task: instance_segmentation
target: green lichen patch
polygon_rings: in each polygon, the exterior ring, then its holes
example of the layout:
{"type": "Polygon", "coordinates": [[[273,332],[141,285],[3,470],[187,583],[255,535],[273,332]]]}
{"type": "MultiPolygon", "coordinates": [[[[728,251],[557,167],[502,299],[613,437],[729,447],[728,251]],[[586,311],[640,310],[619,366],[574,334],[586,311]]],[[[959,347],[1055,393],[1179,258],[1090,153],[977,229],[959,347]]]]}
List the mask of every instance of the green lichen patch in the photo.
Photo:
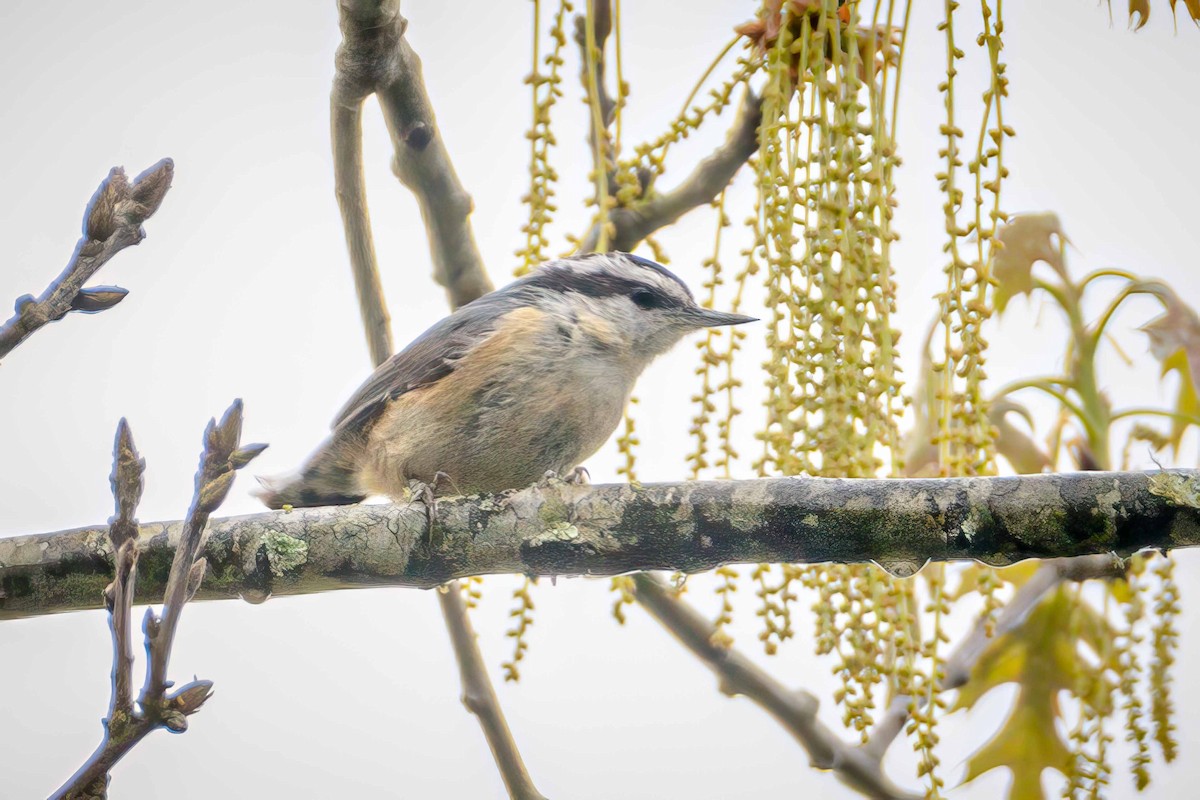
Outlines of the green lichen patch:
{"type": "Polygon", "coordinates": [[[1165,498],[1170,505],[1194,508],[1200,508],[1200,482],[1195,477],[1182,475],[1178,473],[1164,471],[1153,474],[1149,478],[1148,488],[1151,493],[1165,498]]]}
{"type": "Polygon", "coordinates": [[[308,544],[302,540],[277,531],[269,531],[262,536],[262,546],[265,550],[271,572],[275,577],[282,577],[289,571],[297,569],[307,561],[308,551],[308,544]]]}
{"type": "Polygon", "coordinates": [[[571,542],[579,538],[580,533],[574,524],[559,521],[553,524],[539,534],[529,539],[528,546],[537,547],[552,543],[571,542]]]}

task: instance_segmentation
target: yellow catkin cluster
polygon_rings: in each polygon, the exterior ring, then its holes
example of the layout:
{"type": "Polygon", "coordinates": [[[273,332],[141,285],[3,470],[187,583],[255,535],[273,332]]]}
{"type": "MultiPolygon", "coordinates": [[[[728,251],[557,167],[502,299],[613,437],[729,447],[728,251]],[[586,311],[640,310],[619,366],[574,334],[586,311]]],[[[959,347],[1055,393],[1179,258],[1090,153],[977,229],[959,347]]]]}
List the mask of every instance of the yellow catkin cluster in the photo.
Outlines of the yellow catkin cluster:
{"type": "Polygon", "coordinates": [[[537,578],[527,576],[520,587],[513,591],[513,597],[517,602],[516,607],[509,612],[510,618],[514,619],[513,627],[506,632],[506,636],[514,640],[514,648],[512,658],[501,665],[506,681],[520,681],[519,664],[524,658],[528,645],[526,637],[529,628],[533,623],[534,604],[530,590],[537,584],[537,578]]]}
{"type": "MultiPolygon", "coordinates": [[[[995,474],[995,432],[983,392],[986,343],[981,330],[993,310],[990,293],[995,231],[1005,218],[1000,206],[1000,186],[1007,173],[1002,161],[1004,140],[1014,132],[1003,123],[1002,101],[1007,95],[1006,67],[999,56],[1003,46],[1001,0],[979,0],[985,30],[975,40],[987,50],[990,79],[983,96],[984,112],[967,172],[973,178],[972,209],[963,215],[964,193],[959,182],[963,158],[961,140],[965,134],[956,122],[955,79],[964,53],[956,41],[954,15],[959,3],[946,0],[939,28],[945,37],[946,74],[941,86],[946,116],[940,130],[945,140],[940,152],[945,164],[937,176],[943,194],[947,289],[939,296],[940,334],[934,337],[942,352],[933,364],[938,423],[933,443],[937,446],[939,471],[944,477],[995,474]],[[966,241],[974,239],[974,260],[968,260],[966,241]]],[[[944,675],[945,637],[940,624],[951,608],[945,596],[946,569],[938,564],[925,570],[933,626],[923,645],[923,656],[929,668],[924,704],[912,704],[915,740],[922,771],[928,774],[927,796],[939,796],[943,783],[938,773],[936,718],[944,706],[940,689],[944,675]]],[[[984,570],[976,585],[985,602],[983,612],[988,625],[999,605],[997,591],[1001,584],[994,571],[984,570]]]]}
{"type": "Polygon", "coordinates": [[[603,77],[598,73],[601,59],[596,37],[596,25],[595,0],[587,0],[585,23],[585,41],[586,63],[585,100],[589,108],[591,125],[591,140],[593,151],[593,168],[590,175],[594,188],[594,194],[590,201],[597,208],[593,222],[598,227],[599,233],[596,250],[602,252],[606,251],[611,237],[610,213],[615,204],[615,198],[609,195],[609,172],[613,164],[613,146],[610,130],[606,123],[601,105],[600,86],[603,77]]]}
{"type": "MultiPolygon", "coordinates": [[[[1069,734],[1070,760],[1062,796],[1068,800],[1079,798],[1098,800],[1103,797],[1111,776],[1111,769],[1108,762],[1108,745],[1113,741],[1104,724],[1105,717],[1110,714],[1114,687],[1106,670],[1079,669],[1073,690],[1079,701],[1078,717],[1069,734]]],[[[1072,593],[1070,641],[1075,642],[1082,640],[1083,613],[1086,601],[1082,598],[1082,587],[1076,586],[1072,593]]],[[[1107,637],[1100,637],[1100,649],[1097,655],[1101,664],[1112,663],[1111,640],[1107,637]]],[[[1108,616],[1106,593],[1104,615],[1108,616]]]]}
{"type": "Polygon", "coordinates": [[[721,604],[719,613],[714,622],[713,631],[710,640],[714,645],[727,648],[733,644],[733,639],[726,628],[733,622],[733,595],[737,590],[737,582],[739,575],[736,568],[729,566],[721,566],[714,573],[721,581],[716,590],[719,599],[721,604]]]}
{"type": "MultiPolygon", "coordinates": [[[[897,335],[890,324],[895,298],[890,261],[893,172],[898,163],[888,114],[899,69],[897,3],[879,4],[869,27],[858,17],[858,4],[826,2],[823,7],[787,4],[777,26],[763,25],[775,39],[759,38],[764,78],[759,150],[753,164],[758,190],[750,227],[755,240],[737,280],[739,298],[747,275],[764,273],[769,320],[766,329],[769,358],[764,365],[767,400],[762,453],[754,465],[759,474],[863,477],[898,468],[897,418],[903,406],[895,349],[897,335]]],[[[922,673],[919,661],[918,604],[909,584],[871,567],[757,566],[752,573],[763,627],[759,636],[768,654],[793,635],[791,607],[799,583],[815,593],[816,650],[837,659],[833,670],[842,682],[837,694],[846,725],[866,738],[880,690],[910,689],[922,673]]],[[[707,465],[708,425],[718,410],[712,376],[724,355],[711,342],[702,344],[701,389],[693,432],[698,444],[690,459],[694,475],[707,465]]],[[[728,471],[729,454],[715,464],[728,471]]],[[[759,17],[764,21],[773,12],[769,3],[759,17]]]]}
{"type": "Polygon", "coordinates": [[[624,625],[626,621],[625,608],[634,602],[635,585],[631,576],[614,576],[610,583],[610,590],[617,595],[612,608],[612,615],[618,624],[624,625]]]}
{"type": "Polygon", "coordinates": [[[1154,738],[1160,747],[1165,761],[1170,762],[1175,759],[1177,750],[1172,719],[1174,712],[1171,694],[1171,679],[1170,670],[1175,661],[1175,651],[1178,646],[1178,633],[1176,622],[1181,612],[1178,587],[1174,579],[1174,563],[1169,555],[1163,555],[1158,561],[1155,571],[1158,585],[1153,607],[1155,618],[1152,635],[1153,657],[1150,668],[1151,717],[1154,727],[1154,738]]]}
{"type": "Polygon", "coordinates": [[[980,0],[985,30],[976,40],[988,50],[991,80],[983,96],[985,107],[974,156],[967,167],[974,180],[973,211],[966,222],[960,219],[965,194],[959,184],[963,132],[956,123],[955,82],[958,61],[965,56],[955,40],[954,15],[959,3],[946,0],[944,18],[938,27],[944,32],[946,45],[946,77],[941,85],[946,115],[940,130],[946,141],[939,152],[945,162],[937,176],[944,195],[945,250],[949,258],[946,289],[939,297],[941,358],[933,363],[938,382],[939,425],[935,437],[942,476],[994,474],[995,470],[995,431],[988,417],[988,406],[982,389],[987,342],[982,335],[982,326],[991,315],[992,264],[995,254],[994,233],[1005,217],[999,206],[1001,182],[1008,172],[1003,165],[1003,141],[1014,132],[1003,123],[1002,100],[1008,95],[1004,64],[1000,59],[1003,25],[1000,0],[980,0]],[[964,254],[967,237],[974,237],[975,261],[968,261],[964,254]]]}
{"type": "Polygon", "coordinates": [[[557,143],[551,130],[551,109],[562,95],[560,70],[563,64],[562,50],[566,42],[565,25],[566,15],[574,8],[568,0],[560,0],[550,28],[551,49],[544,59],[545,72],[541,71],[543,64],[541,55],[540,0],[533,0],[534,7],[533,54],[533,67],[525,81],[531,88],[533,109],[531,126],[526,136],[530,143],[529,190],[521,199],[528,206],[528,220],[522,228],[526,241],[524,247],[515,253],[522,260],[515,271],[516,276],[524,275],[547,259],[546,249],[549,245],[547,229],[557,208],[554,202],[557,173],[550,164],[549,151],[557,143]]]}
{"type": "Polygon", "coordinates": [[[737,89],[745,87],[759,65],[754,58],[739,58],[734,73],[719,85],[709,90],[703,103],[693,103],[700,90],[738,42],[740,38],[733,38],[718,55],[701,76],[689,94],[676,118],[672,120],[665,132],[653,140],[635,146],[631,157],[618,162],[618,205],[626,206],[641,197],[643,184],[650,184],[665,172],[667,154],[671,146],[697,130],[709,117],[720,115],[732,102],[737,89]]]}
{"type": "MultiPolygon", "coordinates": [[[[612,126],[602,118],[593,0],[585,18],[585,93],[591,120],[593,198],[601,250],[610,240],[609,213],[652,194],[670,148],[730,105],[740,87],[761,84],[763,122],[750,168],[757,188],[743,264],[731,280],[721,258],[730,222],[724,194],[715,202],[716,228],[702,300],[713,306],[723,286],[738,310],[750,279],[762,279],[768,308],[765,418],[753,467],[759,475],[871,476],[901,473],[897,426],[904,404],[897,360],[891,261],[897,97],[912,0],[872,3],[873,19],[859,18],[865,3],[818,0],[763,4],[757,33],[741,32],[705,70],[664,134],[622,155],[621,113],[628,90],[621,73],[619,3],[613,25],[617,88],[612,126]],[[744,36],[752,40],[729,76],[696,100],[744,36]]],[[[802,587],[813,594],[815,649],[830,658],[840,685],[834,694],[845,725],[865,739],[883,697],[910,696],[910,732],[928,797],[940,797],[944,786],[936,753],[947,643],[944,621],[962,594],[947,590],[947,568],[933,565],[912,581],[867,566],[758,565],[748,574],[762,626],[758,637],[769,654],[794,635],[792,608],[802,587]]],[[[991,315],[995,232],[1006,218],[1000,204],[1005,140],[1014,134],[1002,115],[1008,87],[1003,51],[1001,0],[979,0],[984,30],[974,38],[991,71],[979,129],[966,136],[956,123],[955,78],[963,52],[956,43],[955,2],[946,0],[939,30],[947,46],[941,182],[948,263],[935,344],[936,444],[941,475],[993,474],[995,435],[983,390],[986,346],[981,328],[991,315]]],[[[1126,624],[1111,637],[1099,637],[1097,657],[1112,670],[1078,669],[1074,674],[1078,713],[1068,731],[1071,758],[1065,797],[1101,797],[1110,778],[1108,717],[1123,712],[1137,784],[1148,781],[1149,744],[1156,741],[1168,761],[1175,756],[1169,685],[1178,639],[1179,596],[1168,559],[1160,559],[1154,574],[1156,593],[1149,602],[1145,568],[1135,561],[1127,590],[1105,592],[1105,611],[1115,597],[1126,624]],[[1155,615],[1149,637],[1139,631],[1150,604],[1155,615]],[[1150,686],[1148,709],[1140,698],[1150,686]]],[[[691,477],[730,477],[737,454],[732,445],[738,380],[733,365],[746,331],[734,328],[709,333],[701,343],[688,465],[691,477]]],[[[573,6],[562,0],[550,26],[551,51],[534,54],[529,213],[519,274],[544,259],[554,204],[550,110],[559,94],[564,17],[573,6]]],[[[719,568],[713,643],[728,647],[739,572],[719,568]]],[[[503,668],[515,680],[533,610],[529,581],[514,593],[514,656],[503,668]]],[[[1003,575],[981,568],[973,581],[989,625],[1002,604],[1003,575]]],[[[624,459],[619,473],[636,483],[636,425],[628,414],[616,440],[624,459]]],[[[613,615],[622,623],[635,594],[632,577],[613,578],[613,615]]],[[[657,261],[668,260],[656,241],[646,242],[657,261]]],[[[1082,612],[1072,615],[1073,640],[1079,638],[1082,612]]],[[[1076,588],[1072,602],[1083,611],[1087,602],[1076,588]]]]}
{"type": "MultiPolygon", "coordinates": [[[[701,386],[697,394],[691,397],[697,408],[689,431],[696,440],[696,448],[686,456],[691,479],[699,479],[703,470],[709,466],[709,429],[717,409],[715,398],[717,391],[715,374],[723,365],[722,355],[718,348],[721,329],[709,328],[697,346],[701,353],[700,365],[694,370],[701,379],[701,386]]],[[[725,211],[725,194],[723,190],[715,202],[717,221],[712,254],[702,264],[710,273],[701,286],[704,292],[701,302],[705,308],[714,308],[718,289],[724,282],[720,257],[722,232],[730,223],[725,211]]]]}
{"type": "Polygon", "coordinates": [[[1143,637],[1138,631],[1145,612],[1144,592],[1146,588],[1144,579],[1145,561],[1142,556],[1136,555],[1130,559],[1126,581],[1128,590],[1122,604],[1125,626],[1114,640],[1114,663],[1118,673],[1118,691],[1121,697],[1121,708],[1125,715],[1126,740],[1131,743],[1133,751],[1130,757],[1130,769],[1138,789],[1145,789],[1150,779],[1148,768],[1151,760],[1149,749],[1149,734],[1145,725],[1145,709],[1138,691],[1143,669],[1138,652],[1143,637]]]}

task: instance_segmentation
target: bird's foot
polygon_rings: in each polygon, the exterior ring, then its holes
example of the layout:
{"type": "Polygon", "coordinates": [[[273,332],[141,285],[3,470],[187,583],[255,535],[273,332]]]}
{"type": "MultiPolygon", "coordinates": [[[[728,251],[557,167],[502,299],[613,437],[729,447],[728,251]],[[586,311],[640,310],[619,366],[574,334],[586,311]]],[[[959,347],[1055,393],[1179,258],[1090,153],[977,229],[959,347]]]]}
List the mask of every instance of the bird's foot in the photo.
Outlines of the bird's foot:
{"type": "Polygon", "coordinates": [[[539,481],[537,485],[542,487],[546,487],[561,483],[576,486],[588,485],[590,482],[590,475],[586,468],[577,465],[562,476],[553,470],[547,470],[539,481]]]}
{"type": "Polygon", "coordinates": [[[447,484],[453,488],[453,481],[447,473],[439,471],[434,474],[432,481],[428,482],[413,479],[409,481],[409,491],[412,499],[421,501],[425,508],[426,522],[425,541],[431,545],[440,544],[434,541],[434,529],[438,519],[438,509],[437,496],[442,485],[447,484]]]}

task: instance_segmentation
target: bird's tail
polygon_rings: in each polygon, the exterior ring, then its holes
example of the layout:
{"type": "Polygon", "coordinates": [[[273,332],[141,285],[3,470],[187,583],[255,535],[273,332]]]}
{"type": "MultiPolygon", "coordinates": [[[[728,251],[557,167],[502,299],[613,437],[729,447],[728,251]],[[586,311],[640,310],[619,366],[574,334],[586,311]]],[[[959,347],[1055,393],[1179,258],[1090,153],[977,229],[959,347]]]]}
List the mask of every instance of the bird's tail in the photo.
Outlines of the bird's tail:
{"type": "Polygon", "coordinates": [[[256,476],[261,487],[253,492],[268,508],[277,509],[287,506],[299,508],[320,506],[353,504],[362,501],[368,495],[359,484],[356,465],[358,445],[335,435],[323,443],[310,457],[298,472],[274,477],[256,476]]]}

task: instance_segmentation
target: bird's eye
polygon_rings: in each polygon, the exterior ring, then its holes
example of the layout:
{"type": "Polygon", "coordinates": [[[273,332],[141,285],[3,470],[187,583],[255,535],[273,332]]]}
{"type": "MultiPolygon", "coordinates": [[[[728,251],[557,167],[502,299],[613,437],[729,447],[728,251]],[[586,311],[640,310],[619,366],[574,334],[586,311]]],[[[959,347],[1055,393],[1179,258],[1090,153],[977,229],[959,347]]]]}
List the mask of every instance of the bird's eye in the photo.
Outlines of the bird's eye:
{"type": "Polygon", "coordinates": [[[651,309],[662,308],[666,305],[665,298],[650,290],[642,288],[634,290],[630,296],[631,300],[640,308],[648,310],[651,309]]]}

